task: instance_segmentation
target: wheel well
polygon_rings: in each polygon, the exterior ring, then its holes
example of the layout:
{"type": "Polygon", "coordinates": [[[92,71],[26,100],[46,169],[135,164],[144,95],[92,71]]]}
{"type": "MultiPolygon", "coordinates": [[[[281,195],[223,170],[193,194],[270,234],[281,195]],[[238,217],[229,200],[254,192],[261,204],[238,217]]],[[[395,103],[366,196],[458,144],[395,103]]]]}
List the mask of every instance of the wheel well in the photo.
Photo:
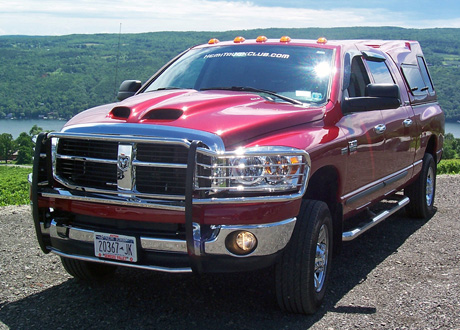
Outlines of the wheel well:
{"type": "Polygon", "coordinates": [[[432,135],[429,140],[426,147],[425,152],[426,153],[428,153],[432,155],[435,162],[435,164],[437,164],[436,149],[436,137],[433,135],[432,135]]]}
{"type": "Polygon", "coordinates": [[[316,171],[311,177],[309,181],[306,193],[304,198],[309,199],[322,201],[328,204],[328,206],[333,206],[329,204],[335,204],[337,200],[338,180],[338,174],[335,168],[331,167],[325,167],[316,171]]]}
{"type": "Polygon", "coordinates": [[[317,200],[325,202],[328,206],[332,217],[333,225],[333,230],[334,240],[333,245],[335,254],[340,251],[342,243],[342,232],[343,212],[342,205],[338,202],[337,197],[339,186],[339,176],[337,170],[331,166],[327,166],[315,171],[309,180],[307,190],[304,196],[304,199],[317,200]]]}

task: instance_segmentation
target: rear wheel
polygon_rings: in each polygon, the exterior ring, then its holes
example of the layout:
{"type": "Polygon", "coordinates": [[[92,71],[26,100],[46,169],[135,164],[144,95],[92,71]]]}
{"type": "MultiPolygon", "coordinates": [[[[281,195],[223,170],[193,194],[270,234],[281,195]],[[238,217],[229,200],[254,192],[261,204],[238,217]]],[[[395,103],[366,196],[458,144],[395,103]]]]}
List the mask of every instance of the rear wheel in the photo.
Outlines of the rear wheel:
{"type": "Polygon", "coordinates": [[[280,260],[276,265],[276,290],[278,303],[282,309],[290,312],[310,314],[314,313],[323,301],[331,266],[332,246],[332,222],[330,212],[326,204],[320,201],[303,200],[293,235],[280,260]]]}
{"type": "Polygon", "coordinates": [[[409,216],[416,218],[427,218],[433,214],[434,210],[434,204],[436,181],[436,165],[432,155],[427,153],[423,159],[422,171],[416,181],[415,181],[405,189],[405,194],[410,198],[410,202],[406,207],[406,211],[409,216]]]}
{"type": "Polygon", "coordinates": [[[86,281],[99,281],[107,278],[114,274],[117,268],[116,266],[97,263],[74,259],[69,258],[61,257],[61,261],[66,271],[72,276],[79,279],[86,281]]]}

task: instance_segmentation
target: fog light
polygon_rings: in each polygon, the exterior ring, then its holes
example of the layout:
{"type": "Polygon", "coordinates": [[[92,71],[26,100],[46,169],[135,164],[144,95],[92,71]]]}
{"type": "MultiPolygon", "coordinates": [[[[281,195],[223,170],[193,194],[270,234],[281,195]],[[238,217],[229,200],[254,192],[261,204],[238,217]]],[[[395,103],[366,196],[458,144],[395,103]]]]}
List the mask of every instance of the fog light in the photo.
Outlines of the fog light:
{"type": "Polygon", "coordinates": [[[253,234],[249,232],[243,231],[244,232],[239,232],[236,236],[236,243],[238,247],[244,251],[248,251],[253,250],[257,242],[256,238],[253,234]]]}
{"type": "Polygon", "coordinates": [[[239,255],[245,255],[249,254],[254,251],[257,245],[257,239],[253,233],[246,231],[236,231],[227,236],[226,241],[226,245],[228,250],[233,253],[239,255]]]}

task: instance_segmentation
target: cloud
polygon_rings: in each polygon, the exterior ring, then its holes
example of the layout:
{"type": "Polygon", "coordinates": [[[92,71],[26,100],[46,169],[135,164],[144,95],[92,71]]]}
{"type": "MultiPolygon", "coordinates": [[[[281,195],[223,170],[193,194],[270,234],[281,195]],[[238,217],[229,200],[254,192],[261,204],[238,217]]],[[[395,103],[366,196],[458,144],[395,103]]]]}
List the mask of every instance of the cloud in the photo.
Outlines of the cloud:
{"type": "Polygon", "coordinates": [[[292,0],[289,7],[264,6],[248,1],[174,0],[139,0],[134,3],[130,0],[98,0],[94,1],[84,0],[77,1],[63,0],[23,0],[21,1],[6,1],[0,4],[0,34],[53,35],[80,33],[117,33],[121,22],[123,33],[132,33],[162,31],[215,31],[277,27],[282,28],[361,26],[377,26],[386,25],[406,27],[433,27],[437,24],[453,27],[460,27],[460,19],[428,21],[418,22],[416,17],[411,18],[402,13],[383,8],[345,8],[321,9],[303,8],[304,4],[299,2],[300,8],[292,7],[292,0]]]}

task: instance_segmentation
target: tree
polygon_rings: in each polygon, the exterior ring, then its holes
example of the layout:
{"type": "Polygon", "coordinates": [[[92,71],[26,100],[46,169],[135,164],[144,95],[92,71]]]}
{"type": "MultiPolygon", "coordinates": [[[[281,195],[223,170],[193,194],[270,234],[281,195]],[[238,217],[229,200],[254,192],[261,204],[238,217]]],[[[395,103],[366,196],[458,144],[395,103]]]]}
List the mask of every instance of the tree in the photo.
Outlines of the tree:
{"type": "Polygon", "coordinates": [[[459,157],[460,157],[460,139],[453,137],[455,136],[451,133],[447,133],[445,136],[444,145],[443,159],[453,159],[459,157]]]}
{"type": "MultiPolygon", "coordinates": [[[[27,147],[31,149],[34,147],[34,144],[32,140],[32,135],[28,135],[26,132],[22,132],[19,136],[15,141],[18,147],[27,147]]],[[[32,132],[32,129],[31,130],[32,132]]]]}
{"type": "MultiPolygon", "coordinates": [[[[32,162],[34,144],[32,140],[32,136],[27,134],[26,132],[22,132],[19,136],[15,141],[16,145],[19,149],[18,154],[16,161],[17,164],[31,164],[32,162]]],[[[36,127],[38,125],[34,125],[30,131],[31,133],[35,133],[42,128],[36,127]]]]}
{"type": "Polygon", "coordinates": [[[6,164],[8,160],[13,154],[16,150],[16,144],[11,134],[5,133],[4,133],[0,135],[0,155],[5,161],[6,164]]]}
{"type": "Polygon", "coordinates": [[[31,164],[33,159],[33,150],[34,149],[23,146],[22,145],[19,149],[17,158],[16,160],[16,164],[31,164]]]}
{"type": "Polygon", "coordinates": [[[39,133],[43,131],[43,128],[39,127],[35,124],[30,130],[29,133],[30,136],[34,136],[39,134],[39,133]]]}

